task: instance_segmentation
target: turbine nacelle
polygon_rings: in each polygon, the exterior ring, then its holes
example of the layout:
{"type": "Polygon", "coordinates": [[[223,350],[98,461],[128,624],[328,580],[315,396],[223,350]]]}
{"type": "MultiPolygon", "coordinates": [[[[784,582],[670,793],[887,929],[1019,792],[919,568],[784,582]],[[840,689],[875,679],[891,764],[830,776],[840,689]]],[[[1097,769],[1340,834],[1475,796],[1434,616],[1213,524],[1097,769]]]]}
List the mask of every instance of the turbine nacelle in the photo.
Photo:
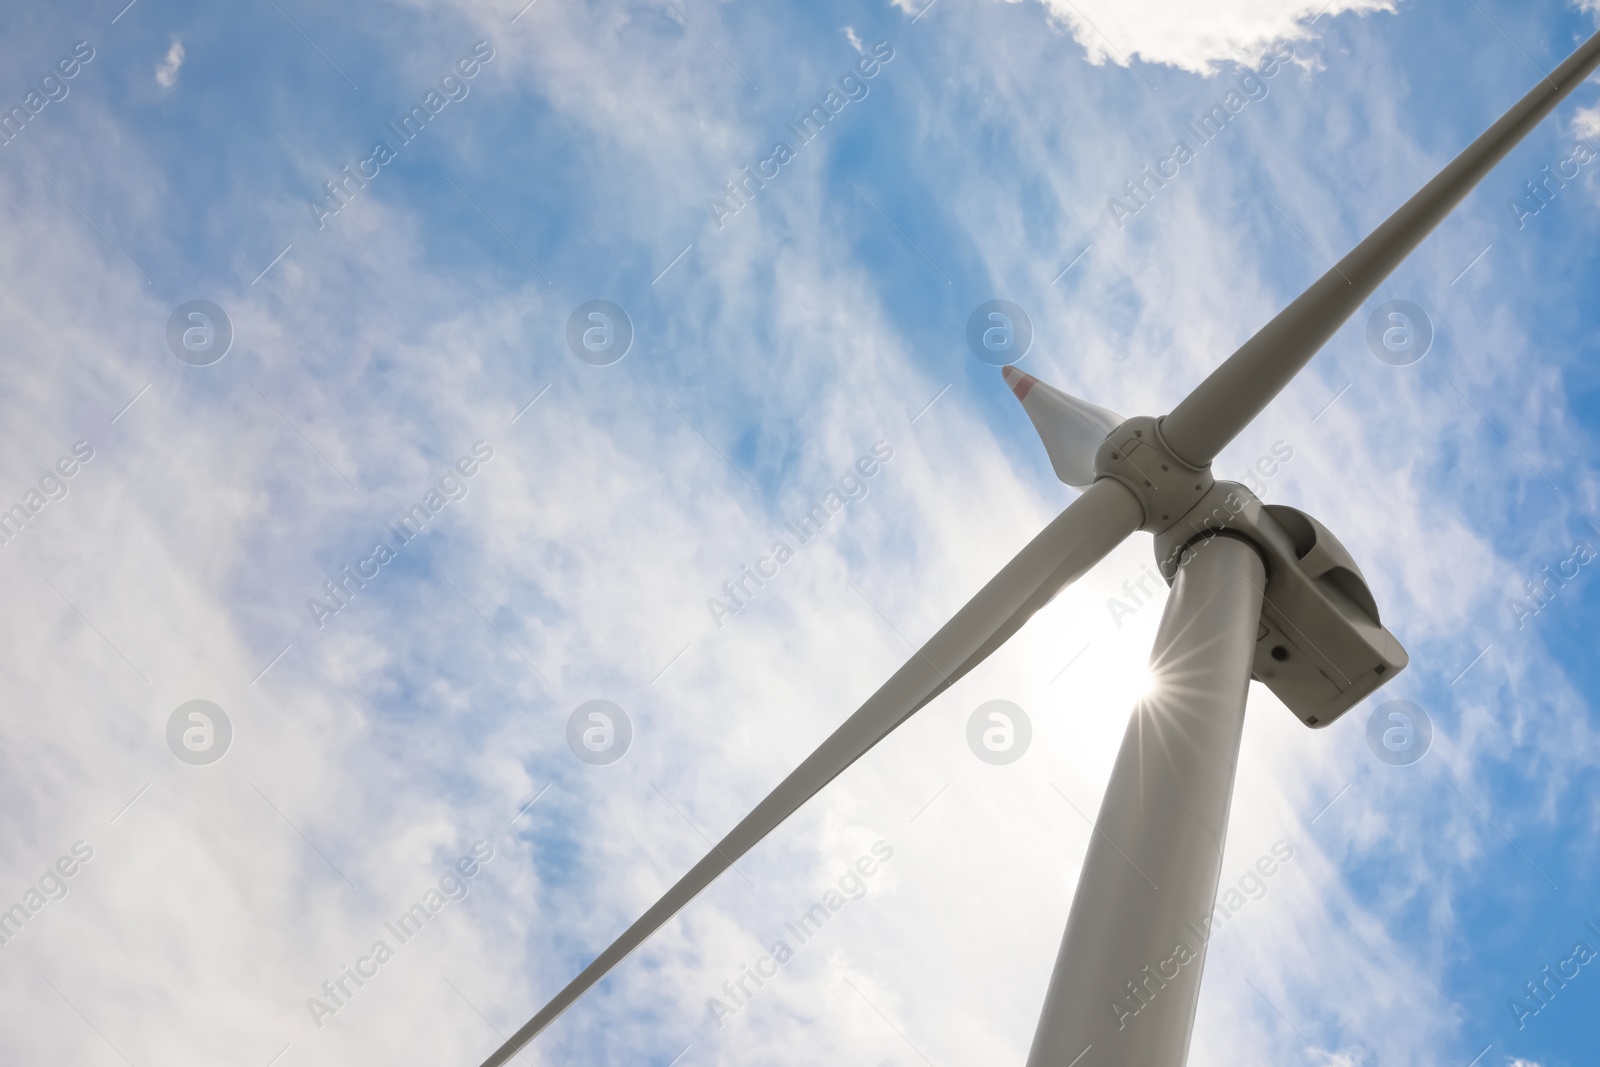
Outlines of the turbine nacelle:
{"type": "Polygon", "coordinates": [[[1171,585],[1184,554],[1202,551],[1210,538],[1229,535],[1253,545],[1264,561],[1267,581],[1252,671],[1306,726],[1325,727],[1406,667],[1410,658],[1394,635],[1382,626],[1376,602],[1351,554],[1320,522],[1291,507],[1264,504],[1242,484],[1215,481],[1209,469],[1193,467],[1166,445],[1159,420],[1146,415],[1120,420],[1114,413],[1072,396],[1014,368],[1006,366],[1002,375],[1029,415],[1062,482],[1081,488],[1103,478],[1117,481],[1133,494],[1143,511],[1142,529],[1155,535],[1156,555],[1162,575],[1171,585]]]}
{"type": "Polygon", "coordinates": [[[1215,483],[1194,508],[1154,539],[1158,566],[1170,584],[1185,553],[1203,552],[1211,539],[1228,536],[1249,542],[1264,559],[1266,580],[1251,676],[1266,685],[1307,727],[1323,728],[1389,681],[1409,664],[1409,656],[1397,638],[1382,625],[1375,600],[1348,550],[1318,521],[1293,507],[1263,504],[1246,486],[1227,481],[1215,483]]]}

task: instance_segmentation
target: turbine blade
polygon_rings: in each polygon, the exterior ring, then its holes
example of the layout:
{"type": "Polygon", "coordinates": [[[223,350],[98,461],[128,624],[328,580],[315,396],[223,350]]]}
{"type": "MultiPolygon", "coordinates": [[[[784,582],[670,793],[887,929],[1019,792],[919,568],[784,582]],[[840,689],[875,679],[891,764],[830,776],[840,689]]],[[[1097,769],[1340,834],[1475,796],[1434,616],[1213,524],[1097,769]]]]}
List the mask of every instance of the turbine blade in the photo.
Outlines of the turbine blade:
{"type": "Polygon", "coordinates": [[[1142,508],[1129,490],[1107,478],[1094,484],[1021,550],[904,665],[663,896],[489,1058],[482,1067],[500,1067],[709,884],[803,804],[904,721],[983,660],[1050,599],[1095,564],[1142,523],[1142,508]]]}
{"type": "Polygon", "coordinates": [[[1500,160],[1600,64],[1600,33],[1590,38],[1336,265],[1269,322],[1215,370],[1161,422],[1161,436],[1178,457],[1196,466],[1206,466],[1286,385],[1375,290],[1500,160]]]}
{"type": "Polygon", "coordinates": [[[1082,490],[1094,482],[1094,461],[1096,452],[1106,437],[1124,421],[1122,416],[1064,392],[1008,365],[1002,368],[1003,378],[1024,408],[1044,444],[1054,471],[1063,483],[1082,490]]]}

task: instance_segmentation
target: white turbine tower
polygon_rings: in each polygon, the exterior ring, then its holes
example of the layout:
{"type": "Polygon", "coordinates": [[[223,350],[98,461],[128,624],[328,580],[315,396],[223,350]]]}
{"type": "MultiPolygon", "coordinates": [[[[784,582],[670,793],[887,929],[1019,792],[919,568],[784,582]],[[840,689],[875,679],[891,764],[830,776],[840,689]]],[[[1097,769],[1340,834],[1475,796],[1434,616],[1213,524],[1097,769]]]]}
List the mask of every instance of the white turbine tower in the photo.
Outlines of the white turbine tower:
{"type": "Polygon", "coordinates": [[[1134,709],[1099,813],[1027,1063],[1029,1067],[1181,1067],[1186,1061],[1218,881],[1249,680],[1262,680],[1308,727],[1324,727],[1406,667],[1408,656],[1385,627],[1359,570],[1344,547],[1317,521],[1290,507],[1264,506],[1241,484],[1214,481],[1209,465],[1494,165],[1600,65],[1600,35],[1596,33],[1361,243],[1226,360],[1164,418],[1116,416],[1009,368],[1003,373],[1038,429],[1061,480],[1085,490],[713,849],[482,1065],[499,1067],[746,852],[880,740],[996,650],[1040,608],[1136,530],[1153,532],[1159,566],[1172,587],[1150,662],[1157,685],[1134,709]]]}

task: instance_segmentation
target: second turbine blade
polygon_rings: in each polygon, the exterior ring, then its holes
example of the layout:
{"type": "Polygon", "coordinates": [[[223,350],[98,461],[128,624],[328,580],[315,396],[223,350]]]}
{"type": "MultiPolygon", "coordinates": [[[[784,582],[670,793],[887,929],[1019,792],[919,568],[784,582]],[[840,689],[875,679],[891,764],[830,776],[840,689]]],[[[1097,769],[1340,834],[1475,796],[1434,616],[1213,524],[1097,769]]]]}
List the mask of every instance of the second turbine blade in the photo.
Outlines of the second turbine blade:
{"type": "Polygon", "coordinates": [[[1084,573],[1142,524],[1142,507],[1124,486],[1109,479],[1096,482],[1021,550],[906,663],[663,896],[491,1056],[482,1067],[500,1067],[617,964],[779,824],[905,720],[973,668],[1015,632],[1046,602],[1084,573]]]}
{"type": "Polygon", "coordinates": [[[1161,422],[1161,433],[1168,446],[1187,463],[1205,467],[1289,382],[1375,290],[1507,153],[1600,65],[1600,36],[1597,32],[1322,277],[1271,320],[1217,368],[1161,422]]]}

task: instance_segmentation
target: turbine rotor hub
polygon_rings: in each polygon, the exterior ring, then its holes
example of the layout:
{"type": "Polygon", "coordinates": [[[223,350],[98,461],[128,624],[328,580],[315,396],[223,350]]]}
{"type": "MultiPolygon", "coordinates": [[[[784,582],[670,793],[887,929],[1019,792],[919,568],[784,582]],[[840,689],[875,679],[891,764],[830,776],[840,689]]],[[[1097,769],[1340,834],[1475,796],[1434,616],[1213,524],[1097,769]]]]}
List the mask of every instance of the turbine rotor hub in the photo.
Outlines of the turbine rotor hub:
{"type": "Polygon", "coordinates": [[[1159,419],[1149,416],[1137,416],[1128,419],[1109,434],[1097,450],[1094,460],[1095,478],[1113,478],[1130,490],[1140,502],[1144,512],[1143,530],[1159,535],[1182,518],[1210,491],[1215,482],[1209,467],[1196,468],[1179,458],[1166,444],[1160,432],[1159,419]]]}

